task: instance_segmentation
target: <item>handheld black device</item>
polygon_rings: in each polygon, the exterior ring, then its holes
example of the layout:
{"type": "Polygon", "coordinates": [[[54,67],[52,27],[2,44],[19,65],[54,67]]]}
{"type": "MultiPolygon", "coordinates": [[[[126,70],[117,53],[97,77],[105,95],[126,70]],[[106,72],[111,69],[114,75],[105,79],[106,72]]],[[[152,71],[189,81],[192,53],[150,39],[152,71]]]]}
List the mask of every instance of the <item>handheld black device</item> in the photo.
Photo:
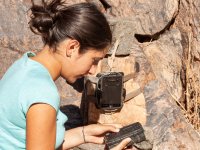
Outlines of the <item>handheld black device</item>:
{"type": "Polygon", "coordinates": [[[133,140],[127,145],[127,147],[133,145],[135,143],[139,143],[146,140],[145,133],[144,135],[144,130],[142,126],[139,122],[137,122],[132,124],[131,124],[120,129],[120,131],[116,133],[107,133],[104,139],[106,146],[107,149],[109,150],[117,145],[124,139],[129,137],[133,140]]]}

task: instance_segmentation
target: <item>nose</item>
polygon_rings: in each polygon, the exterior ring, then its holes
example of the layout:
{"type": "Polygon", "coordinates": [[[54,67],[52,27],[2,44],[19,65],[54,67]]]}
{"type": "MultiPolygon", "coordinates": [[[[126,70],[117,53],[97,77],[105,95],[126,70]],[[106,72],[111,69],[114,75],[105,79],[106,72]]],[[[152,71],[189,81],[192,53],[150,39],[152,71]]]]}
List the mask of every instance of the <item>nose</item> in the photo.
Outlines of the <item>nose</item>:
{"type": "Polygon", "coordinates": [[[92,66],[89,71],[90,76],[91,75],[94,75],[95,74],[97,69],[97,65],[92,65],[92,66]]]}

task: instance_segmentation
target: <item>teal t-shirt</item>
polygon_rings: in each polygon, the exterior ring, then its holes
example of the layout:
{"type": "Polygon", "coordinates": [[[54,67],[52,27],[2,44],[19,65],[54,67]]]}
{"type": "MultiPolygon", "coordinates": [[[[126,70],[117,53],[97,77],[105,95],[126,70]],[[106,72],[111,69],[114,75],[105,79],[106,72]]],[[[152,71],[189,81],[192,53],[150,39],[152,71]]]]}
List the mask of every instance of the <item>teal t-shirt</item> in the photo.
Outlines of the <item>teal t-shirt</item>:
{"type": "Polygon", "coordinates": [[[59,94],[57,88],[48,71],[44,66],[37,62],[27,57],[31,55],[36,55],[33,53],[29,52],[24,54],[22,58],[16,61],[7,71],[0,81],[0,150],[22,150],[26,149],[26,115],[29,108],[32,104],[37,103],[45,103],[51,105],[55,109],[57,113],[56,130],[56,149],[62,144],[64,137],[65,127],[64,129],[64,124],[68,118],[60,111],[59,107],[60,103],[60,99],[59,94]]]}

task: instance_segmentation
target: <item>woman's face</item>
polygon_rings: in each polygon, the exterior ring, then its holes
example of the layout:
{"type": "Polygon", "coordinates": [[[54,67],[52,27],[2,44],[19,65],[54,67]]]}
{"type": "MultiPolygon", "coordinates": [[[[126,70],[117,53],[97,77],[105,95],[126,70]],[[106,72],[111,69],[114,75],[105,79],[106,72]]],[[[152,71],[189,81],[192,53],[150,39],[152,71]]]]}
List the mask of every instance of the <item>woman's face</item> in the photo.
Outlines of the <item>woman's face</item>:
{"type": "Polygon", "coordinates": [[[78,79],[86,75],[94,75],[97,69],[98,64],[100,60],[104,57],[107,51],[107,49],[103,49],[98,51],[94,49],[88,49],[87,51],[82,54],[79,53],[79,50],[75,50],[68,59],[69,61],[65,62],[69,64],[62,64],[65,66],[62,66],[61,76],[65,78],[69,83],[73,83],[78,79]],[[64,67],[67,66],[69,67],[64,67]]]}

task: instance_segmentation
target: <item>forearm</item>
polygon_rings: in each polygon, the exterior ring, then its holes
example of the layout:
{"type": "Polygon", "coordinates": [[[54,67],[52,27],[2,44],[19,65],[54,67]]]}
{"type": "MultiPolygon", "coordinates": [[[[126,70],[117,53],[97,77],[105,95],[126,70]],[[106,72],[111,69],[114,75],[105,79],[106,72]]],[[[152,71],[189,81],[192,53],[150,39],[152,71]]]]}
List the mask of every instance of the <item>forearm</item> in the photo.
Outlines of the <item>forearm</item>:
{"type": "Polygon", "coordinates": [[[69,149],[84,143],[84,139],[82,131],[83,127],[76,127],[78,128],[71,129],[66,131],[65,133],[64,142],[62,146],[62,149],[65,150],[69,149]]]}
{"type": "Polygon", "coordinates": [[[85,143],[85,141],[89,143],[103,144],[104,138],[105,133],[110,132],[118,132],[119,130],[120,129],[116,126],[108,125],[95,124],[91,124],[91,125],[84,126],[84,128],[82,127],[75,128],[67,131],[65,132],[65,136],[64,140],[65,140],[63,144],[61,149],[64,150],[66,150],[72,148],[81,144],[85,143]]]}

